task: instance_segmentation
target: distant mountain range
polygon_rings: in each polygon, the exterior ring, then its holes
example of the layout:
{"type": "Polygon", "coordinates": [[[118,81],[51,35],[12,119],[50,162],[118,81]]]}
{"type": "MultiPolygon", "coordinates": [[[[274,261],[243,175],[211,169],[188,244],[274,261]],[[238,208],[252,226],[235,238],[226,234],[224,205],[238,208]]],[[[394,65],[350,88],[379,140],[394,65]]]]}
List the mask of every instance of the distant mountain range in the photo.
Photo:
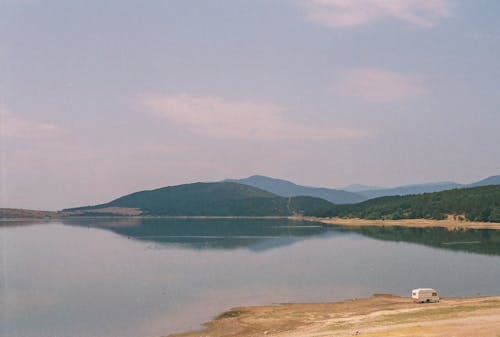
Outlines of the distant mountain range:
{"type": "Polygon", "coordinates": [[[242,179],[228,179],[224,182],[233,182],[258,188],[284,197],[305,196],[309,196],[323,199],[336,204],[357,203],[366,200],[367,198],[359,194],[347,191],[327,188],[313,187],[298,185],[289,181],[259,175],[255,175],[250,177],[242,179]]]}
{"type": "Polygon", "coordinates": [[[489,185],[499,185],[500,183],[500,175],[494,175],[496,176],[491,176],[477,182],[466,185],[466,187],[486,186],[489,185]]]}
{"type": "Polygon", "coordinates": [[[284,197],[250,186],[229,182],[219,182],[215,183],[197,183],[180,185],[133,193],[104,204],[62,210],[65,215],[138,215],[169,216],[287,216],[297,214],[310,213],[333,205],[329,202],[323,199],[306,196],[290,197],[284,197]]]}
{"type": "Polygon", "coordinates": [[[388,188],[362,185],[357,184],[349,185],[342,189],[337,189],[314,187],[299,185],[289,181],[259,175],[255,175],[250,177],[241,179],[229,179],[225,180],[259,188],[266,191],[285,197],[298,196],[311,196],[324,199],[336,204],[345,204],[358,203],[366,200],[384,196],[407,195],[437,192],[451,189],[495,185],[500,184],[500,175],[492,176],[474,183],[468,184],[462,184],[454,182],[444,182],[421,184],[405,185],[397,187],[388,188]]]}
{"type": "Polygon", "coordinates": [[[384,189],[384,187],[377,186],[373,186],[358,184],[352,184],[341,188],[341,190],[347,191],[350,192],[354,192],[354,193],[362,191],[371,190],[384,189]]]}
{"type": "Polygon", "coordinates": [[[401,186],[393,188],[384,188],[374,187],[369,190],[363,190],[364,186],[356,185],[349,187],[359,192],[303,186],[284,180],[260,176],[253,176],[243,179],[209,183],[196,183],[165,187],[157,189],[137,192],[127,195],[103,204],[68,209],[58,212],[49,212],[18,209],[0,209],[0,218],[52,218],[78,216],[238,216],[288,216],[296,214],[372,218],[430,218],[440,218],[448,214],[459,214],[462,210],[470,220],[497,221],[499,216],[500,186],[492,186],[482,189],[488,185],[500,185],[500,174],[469,184],[460,184],[452,182],[401,186]],[[435,193],[448,189],[450,193],[435,193]],[[410,194],[414,196],[403,197],[410,194]]]}
{"type": "Polygon", "coordinates": [[[476,187],[490,185],[496,185],[500,184],[500,175],[496,175],[470,184],[464,184],[453,182],[444,182],[421,184],[406,185],[390,188],[383,188],[379,187],[363,189],[358,189],[356,193],[368,199],[370,199],[385,196],[391,196],[400,195],[400,196],[416,194],[429,193],[461,188],[476,187]]]}
{"type": "Polygon", "coordinates": [[[363,190],[359,190],[357,193],[362,196],[366,199],[370,199],[385,196],[393,196],[398,195],[400,196],[417,194],[437,192],[447,190],[467,187],[467,185],[451,182],[440,182],[436,183],[420,184],[411,185],[407,185],[391,188],[379,188],[363,190]]]}

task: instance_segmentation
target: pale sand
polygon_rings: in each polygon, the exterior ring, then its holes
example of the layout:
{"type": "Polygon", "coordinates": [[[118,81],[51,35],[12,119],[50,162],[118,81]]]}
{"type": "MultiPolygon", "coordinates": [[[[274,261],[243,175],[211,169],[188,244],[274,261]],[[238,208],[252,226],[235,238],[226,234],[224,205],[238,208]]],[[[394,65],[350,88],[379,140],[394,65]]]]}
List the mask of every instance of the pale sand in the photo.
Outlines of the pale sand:
{"type": "Polygon", "coordinates": [[[449,216],[448,219],[443,220],[421,219],[382,220],[373,220],[354,218],[327,218],[305,217],[293,217],[294,219],[318,222],[328,224],[354,227],[375,226],[396,226],[421,228],[430,227],[443,227],[451,230],[462,229],[500,229],[500,223],[486,222],[463,221],[454,219],[454,216],[449,216]]]}
{"type": "Polygon", "coordinates": [[[480,336],[500,337],[500,297],[468,298],[462,299],[456,298],[442,299],[439,303],[417,304],[406,298],[388,295],[378,295],[364,299],[358,299],[335,303],[303,304],[288,304],[235,308],[206,324],[204,330],[179,334],[169,335],[173,337],[226,337],[233,336],[248,337],[265,336],[288,337],[303,337],[370,336],[374,337],[391,336],[455,336],[459,337],[480,336]]]}

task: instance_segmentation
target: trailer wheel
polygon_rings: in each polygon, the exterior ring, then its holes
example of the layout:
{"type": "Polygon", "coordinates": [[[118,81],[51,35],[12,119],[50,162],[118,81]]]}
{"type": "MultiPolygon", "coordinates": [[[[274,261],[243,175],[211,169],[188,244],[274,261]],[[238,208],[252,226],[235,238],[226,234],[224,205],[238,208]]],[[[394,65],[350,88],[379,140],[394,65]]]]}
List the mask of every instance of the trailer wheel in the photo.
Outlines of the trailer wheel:
{"type": "Polygon", "coordinates": [[[427,299],[426,302],[429,303],[430,303],[430,299],[427,299]]]}

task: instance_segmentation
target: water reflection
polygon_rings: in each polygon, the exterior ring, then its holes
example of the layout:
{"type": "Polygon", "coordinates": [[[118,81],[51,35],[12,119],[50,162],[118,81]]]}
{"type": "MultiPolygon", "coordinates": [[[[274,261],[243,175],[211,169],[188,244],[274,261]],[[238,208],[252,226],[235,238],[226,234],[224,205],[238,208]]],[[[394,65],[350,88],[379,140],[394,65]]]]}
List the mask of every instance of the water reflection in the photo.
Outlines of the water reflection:
{"type": "Polygon", "coordinates": [[[39,225],[41,224],[53,222],[54,221],[50,219],[44,220],[46,219],[24,219],[20,218],[22,219],[0,219],[0,228],[16,227],[25,226],[39,225]]]}
{"type": "Polygon", "coordinates": [[[131,239],[151,242],[162,245],[179,245],[197,249],[229,249],[246,248],[253,251],[259,251],[288,245],[305,238],[322,235],[328,232],[343,232],[343,229],[335,229],[309,222],[284,219],[268,219],[264,220],[227,218],[215,219],[152,218],[116,219],[73,219],[65,220],[63,224],[98,228],[108,230],[131,239]]]}
{"type": "Polygon", "coordinates": [[[351,231],[373,238],[387,241],[406,242],[415,243],[428,246],[451,250],[489,255],[500,255],[500,230],[477,229],[463,230],[449,230],[441,227],[431,228],[390,227],[383,227],[373,226],[369,227],[352,228],[351,231]]]}
{"type": "Polygon", "coordinates": [[[406,295],[411,288],[429,286],[438,289],[443,297],[456,296],[494,295],[500,292],[500,259],[494,246],[498,241],[498,235],[492,231],[450,232],[441,229],[375,228],[347,229],[283,219],[110,219],[68,219],[61,223],[40,224],[35,226],[0,226],[3,278],[0,283],[0,336],[19,337],[81,336],[98,337],[149,337],[198,328],[200,324],[230,307],[288,302],[321,302],[368,296],[374,293],[387,293],[406,295]],[[482,254],[465,254],[455,250],[463,250],[482,254]]]}
{"type": "Polygon", "coordinates": [[[108,230],[131,239],[150,242],[162,245],[179,245],[197,249],[231,249],[246,248],[253,251],[259,251],[288,245],[301,240],[326,234],[333,235],[345,233],[357,233],[371,238],[388,241],[407,242],[449,250],[491,255],[500,255],[500,231],[483,229],[459,230],[449,230],[445,228],[378,227],[380,226],[358,227],[327,226],[317,223],[285,219],[267,219],[263,220],[226,218],[222,219],[156,218],[89,218],[87,219],[70,219],[64,220],[64,224],[69,225],[90,227],[108,230]]]}

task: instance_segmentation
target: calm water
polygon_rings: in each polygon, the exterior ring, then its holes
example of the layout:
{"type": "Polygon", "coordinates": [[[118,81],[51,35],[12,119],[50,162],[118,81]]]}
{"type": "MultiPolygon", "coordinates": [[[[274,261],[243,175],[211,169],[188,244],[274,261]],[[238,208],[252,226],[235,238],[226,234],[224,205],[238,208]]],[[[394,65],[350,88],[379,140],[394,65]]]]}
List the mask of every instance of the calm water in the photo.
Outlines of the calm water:
{"type": "Polygon", "coordinates": [[[368,296],[374,293],[391,293],[407,296],[413,287],[436,287],[443,296],[500,295],[500,233],[493,231],[448,232],[441,229],[400,229],[367,228],[354,231],[289,220],[180,220],[176,219],[114,220],[90,220],[0,227],[0,272],[0,335],[12,337],[51,336],[147,337],[164,335],[176,331],[198,328],[200,323],[233,306],[277,303],[281,302],[328,301],[368,296]]]}

